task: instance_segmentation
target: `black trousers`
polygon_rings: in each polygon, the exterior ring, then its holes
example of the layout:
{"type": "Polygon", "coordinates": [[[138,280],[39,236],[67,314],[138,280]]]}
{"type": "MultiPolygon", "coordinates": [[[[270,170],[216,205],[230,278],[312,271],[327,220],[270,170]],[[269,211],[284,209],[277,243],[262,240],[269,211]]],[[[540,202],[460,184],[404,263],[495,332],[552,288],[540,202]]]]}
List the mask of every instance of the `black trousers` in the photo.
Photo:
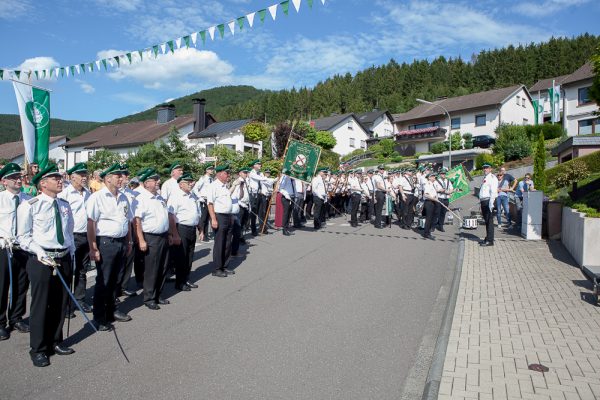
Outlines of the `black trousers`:
{"type": "Polygon", "coordinates": [[[160,234],[154,234],[143,232],[144,238],[147,244],[147,250],[143,252],[144,262],[143,299],[145,303],[158,302],[159,298],[164,286],[166,279],[169,257],[168,232],[160,234]]]}
{"type": "Polygon", "coordinates": [[[323,220],[324,214],[324,200],[319,197],[315,195],[313,195],[313,214],[314,228],[317,229],[321,228],[323,220]]]}
{"type": "MultiPolygon", "coordinates": [[[[125,260],[124,268],[120,272],[117,279],[115,298],[119,297],[125,289],[126,290],[132,274],[135,267],[135,273],[136,281],[138,281],[138,269],[136,255],[136,251],[140,252],[136,241],[134,241],[134,245],[132,246],[132,250],[130,254],[126,255],[125,260]]],[[[143,263],[141,263],[142,267],[140,283],[143,281],[143,263]]],[[[131,224],[130,227],[133,233],[133,224],[131,224]]]]}
{"type": "Polygon", "coordinates": [[[360,211],[360,222],[366,222],[370,220],[369,210],[370,206],[369,208],[370,199],[366,199],[366,200],[361,202],[360,211]]]}
{"type": "Polygon", "coordinates": [[[306,199],[304,204],[305,214],[308,218],[312,218],[313,212],[314,199],[313,198],[312,191],[307,191],[306,195],[306,199]]]}
{"type": "Polygon", "coordinates": [[[394,201],[394,210],[396,214],[398,220],[401,225],[403,224],[403,220],[402,218],[403,212],[402,207],[403,209],[403,203],[401,195],[399,191],[396,194],[396,198],[394,201]]]}
{"type": "Polygon", "coordinates": [[[250,216],[250,222],[252,234],[256,235],[261,228],[263,224],[263,220],[266,213],[266,197],[261,194],[250,194],[250,206],[252,212],[250,216]],[[257,219],[259,224],[257,228],[257,226],[257,219]]]}
{"type": "Polygon", "coordinates": [[[425,220],[424,235],[426,236],[430,235],[435,215],[435,210],[436,204],[434,201],[430,200],[425,200],[424,205],[424,210],[426,210],[425,216],[425,220]]]}
{"type": "Polygon", "coordinates": [[[379,190],[375,192],[375,197],[376,201],[375,206],[375,220],[374,224],[377,228],[381,226],[382,219],[382,215],[383,207],[384,207],[386,203],[386,199],[385,192],[379,190]]]}
{"type": "Polygon", "coordinates": [[[176,246],[171,247],[172,256],[175,263],[175,272],[176,278],[175,282],[177,287],[181,286],[188,282],[193,260],[196,238],[196,226],[191,226],[179,224],[176,226],[181,240],[181,244],[176,246]]]}
{"type": "MultiPolygon", "coordinates": [[[[53,276],[53,268],[45,265],[38,261],[36,256],[30,254],[26,268],[31,284],[31,300],[29,324],[30,328],[30,354],[44,353],[50,351],[54,345],[59,344],[63,341],[63,326],[69,297],[67,292],[58,276],[53,276]]],[[[71,255],[67,253],[64,257],[54,260],[59,264],[58,269],[63,277],[67,284],[71,281],[72,269],[71,255]]]]}
{"type": "Polygon", "coordinates": [[[250,213],[248,209],[241,206],[240,205],[239,215],[238,213],[239,219],[239,221],[241,229],[241,237],[243,237],[245,229],[246,230],[247,230],[249,221],[250,219],[250,213]]]}
{"type": "Polygon", "coordinates": [[[484,240],[494,243],[494,230],[493,217],[493,213],[489,206],[489,199],[485,199],[487,200],[480,201],[482,216],[484,220],[486,228],[486,236],[484,240]]]}
{"type": "Polygon", "coordinates": [[[11,259],[12,283],[12,303],[10,309],[8,307],[10,280],[8,259],[9,255],[7,249],[0,249],[0,328],[5,327],[7,322],[12,325],[22,320],[22,318],[26,311],[26,303],[27,293],[29,286],[29,280],[26,269],[29,256],[26,252],[16,249],[13,250],[13,254],[11,259]]]}
{"type": "Polygon", "coordinates": [[[415,211],[414,207],[417,202],[417,198],[412,194],[406,194],[406,199],[403,203],[402,212],[402,220],[405,227],[411,227],[414,221],[415,211]]]}
{"type": "MultiPolygon", "coordinates": [[[[231,230],[231,254],[236,255],[238,254],[239,249],[243,233],[243,230],[241,222],[241,214],[242,210],[246,210],[242,207],[240,207],[240,212],[237,214],[233,214],[233,222],[231,230]]],[[[246,212],[247,214],[247,209],[246,212]]]]}
{"type": "Polygon", "coordinates": [[[300,194],[301,197],[296,197],[291,199],[294,200],[296,204],[292,206],[292,213],[293,223],[294,227],[300,227],[302,222],[304,210],[304,201],[303,194],[300,194]]]}
{"type": "Polygon", "coordinates": [[[206,202],[201,200],[200,205],[200,221],[199,223],[200,229],[204,236],[204,238],[207,238],[208,232],[209,220],[210,220],[206,202]]]}
{"type": "Polygon", "coordinates": [[[435,226],[439,229],[443,228],[445,221],[447,211],[446,208],[444,208],[449,206],[449,199],[438,199],[441,204],[436,204],[437,208],[436,209],[436,221],[434,225],[435,226]],[[445,207],[442,207],[443,204],[445,207]]]}
{"type": "Polygon", "coordinates": [[[292,211],[292,207],[293,207],[292,201],[283,196],[281,196],[281,200],[283,209],[282,224],[282,228],[287,230],[289,227],[290,219],[292,211]]]}
{"type": "Polygon", "coordinates": [[[93,301],[93,312],[94,320],[102,324],[114,321],[113,315],[115,310],[115,296],[118,278],[125,266],[127,246],[126,243],[126,237],[118,238],[114,238],[102,236],[98,236],[96,239],[97,246],[100,253],[100,261],[96,261],[96,269],[97,273],[93,301]]]}
{"type": "Polygon", "coordinates": [[[219,269],[224,270],[231,251],[231,244],[230,240],[233,227],[233,216],[230,214],[226,214],[216,213],[216,215],[218,226],[215,232],[215,237],[213,249],[213,255],[214,271],[219,269]]]}
{"type": "Polygon", "coordinates": [[[73,277],[74,286],[74,290],[73,290],[76,300],[81,301],[85,301],[87,280],[86,277],[86,268],[90,261],[89,252],[89,245],[87,237],[87,233],[74,233],[75,255],[75,265],[73,277]]]}
{"type": "Polygon", "coordinates": [[[371,194],[371,196],[368,200],[368,205],[367,203],[368,209],[368,216],[369,220],[371,220],[375,218],[375,198],[374,194],[371,194]]]}
{"type": "Polygon", "coordinates": [[[351,209],[350,214],[351,214],[351,218],[350,220],[352,224],[354,224],[358,223],[358,218],[357,216],[359,208],[361,204],[361,195],[358,193],[353,193],[350,198],[351,209]]]}

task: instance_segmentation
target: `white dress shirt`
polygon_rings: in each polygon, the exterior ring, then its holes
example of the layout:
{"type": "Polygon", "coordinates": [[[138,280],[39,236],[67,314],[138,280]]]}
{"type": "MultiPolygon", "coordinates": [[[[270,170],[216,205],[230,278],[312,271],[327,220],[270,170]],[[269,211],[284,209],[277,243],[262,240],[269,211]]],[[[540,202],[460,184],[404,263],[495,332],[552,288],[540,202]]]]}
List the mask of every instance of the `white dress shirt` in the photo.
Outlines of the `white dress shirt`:
{"type": "Polygon", "coordinates": [[[279,188],[279,192],[288,200],[292,201],[292,197],[296,198],[295,187],[295,180],[292,178],[286,175],[282,175],[280,182],[279,188]]]}
{"type": "Polygon", "coordinates": [[[214,210],[215,213],[226,214],[231,214],[233,210],[233,206],[231,197],[230,192],[225,183],[222,183],[218,178],[208,187],[207,200],[207,204],[213,204],[214,210]]]}
{"type": "Polygon", "coordinates": [[[162,234],[168,231],[169,227],[169,213],[166,202],[160,194],[153,194],[144,188],[140,187],[138,192],[140,192],[136,199],[137,201],[137,205],[133,215],[137,218],[140,218],[143,232],[153,234],[162,234]]]}
{"type": "Polygon", "coordinates": [[[438,192],[438,198],[443,199],[448,199],[451,195],[445,192],[453,190],[453,186],[450,180],[446,179],[436,179],[435,184],[436,182],[436,188],[438,192]]]}
{"type": "Polygon", "coordinates": [[[69,249],[70,253],[74,255],[75,249],[72,231],[74,224],[73,217],[69,203],[65,200],[58,198],[55,199],[43,193],[33,198],[20,204],[17,213],[17,238],[22,249],[31,253],[35,254],[40,258],[46,255],[45,249],[50,250],[69,249]],[[64,240],[62,244],[58,242],[54,203],[57,202],[60,215],[64,240]]]}
{"type": "Polygon", "coordinates": [[[176,223],[189,226],[197,226],[200,219],[200,209],[198,197],[192,192],[186,193],[182,190],[172,193],[171,197],[167,200],[168,211],[176,216],[176,223]]]}
{"type": "Polygon", "coordinates": [[[376,191],[384,191],[386,187],[385,181],[383,177],[379,174],[374,174],[373,179],[373,184],[375,188],[376,191]]]}
{"type": "Polygon", "coordinates": [[[0,191],[0,238],[11,238],[16,239],[16,234],[17,210],[15,206],[15,196],[19,197],[19,204],[20,204],[31,199],[31,196],[23,192],[21,192],[14,194],[7,190],[0,191]]]}
{"type": "Polygon", "coordinates": [[[403,193],[406,194],[415,194],[415,186],[413,182],[414,182],[412,176],[408,177],[404,175],[400,178],[400,187],[402,187],[403,193]]]}
{"type": "Polygon", "coordinates": [[[479,199],[482,200],[491,199],[495,200],[496,197],[498,197],[498,181],[497,177],[493,174],[489,172],[484,178],[481,186],[479,192],[479,199]]]}
{"type": "Polygon", "coordinates": [[[305,193],[306,191],[305,184],[303,181],[296,179],[295,178],[294,182],[296,194],[296,198],[300,199],[304,199],[305,193]]]}
{"type": "Polygon", "coordinates": [[[423,188],[423,195],[425,200],[432,199],[437,199],[438,197],[438,193],[435,185],[435,181],[431,182],[428,180],[424,183],[423,188]]]}
{"type": "Polygon", "coordinates": [[[73,185],[69,185],[68,187],[64,188],[57,196],[69,202],[73,214],[74,222],[74,233],[87,233],[87,215],[85,203],[86,203],[91,195],[90,191],[87,188],[83,187],[81,192],[76,189],[73,185]]]}
{"type": "Polygon", "coordinates": [[[121,238],[127,235],[129,227],[129,223],[133,218],[131,206],[125,195],[119,191],[115,197],[105,186],[101,190],[94,192],[86,202],[86,207],[87,217],[96,223],[96,236],[105,236],[113,238],[121,238]]]}
{"type": "Polygon", "coordinates": [[[239,213],[239,206],[245,209],[249,209],[249,199],[248,184],[247,180],[241,179],[239,177],[231,191],[231,196],[233,208],[232,213],[235,214],[239,213]],[[243,194],[240,192],[243,186],[243,194]]]}
{"type": "Polygon", "coordinates": [[[202,202],[206,202],[207,195],[209,186],[214,180],[211,176],[207,174],[202,177],[197,181],[192,190],[196,195],[202,202]]]}
{"type": "Polygon", "coordinates": [[[162,198],[164,199],[168,201],[168,200],[172,194],[177,192],[181,190],[178,183],[176,179],[171,177],[171,178],[167,180],[162,184],[160,193],[162,198]]]}
{"type": "Polygon", "coordinates": [[[361,193],[362,191],[360,182],[358,178],[356,177],[349,177],[348,180],[348,184],[349,188],[352,193],[361,193]]]}
{"type": "Polygon", "coordinates": [[[252,169],[249,173],[248,182],[249,189],[252,194],[256,194],[260,193],[265,194],[267,189],[263,186],[270,184],[275,180],[266,177],[259,172],[257,174],[256,170],[252,169]]]}
{"type": "Polygon", "coordinates": [[[319,174],[312,179],[311,184],[312,190],[312,194],[322,199],[322,200],[326,200],[327,198],[327,192],[324,180],[323,179],[319,174]]]}

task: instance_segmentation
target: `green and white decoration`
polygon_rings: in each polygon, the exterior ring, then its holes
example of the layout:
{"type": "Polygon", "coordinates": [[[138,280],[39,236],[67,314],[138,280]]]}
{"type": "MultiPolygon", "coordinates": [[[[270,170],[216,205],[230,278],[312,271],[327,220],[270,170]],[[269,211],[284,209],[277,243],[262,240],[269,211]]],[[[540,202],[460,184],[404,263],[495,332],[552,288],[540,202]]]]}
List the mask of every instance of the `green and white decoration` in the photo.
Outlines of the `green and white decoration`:
{"type": "MultiPolygon", "coordinates": [[[[142,62],[148,59],[159,57],[159,53],[163,55],[173,53],[183,47],[198,47],[200,39],[203,46],[208,38],[214,41],[217,31],[222,40],[225,36],[226,25],[232,37],[238,31],[242,31],[246,23],[251,29],[254,25],[256,14],[263,24],[268,10],[268,12],[274,22],[277,17],[279,8],[286,17],[289,13],[290,1],[297,13],[299,13],[302,1],[306,2],[310,9],[313,5],[313,0],[286,0],[222,24],[215,25],[203,30],[139,50],[103,59],[61,67],[61,66],[43,70],[26,70],[0,69],[0,80],[9,79],[19,80],[23,77],[32,80],[60,78],[78,75],[104,70],[111,68],[116,68],[136,62],[142,62]]],[[[324,5],[326,0],[319,0],[324,5]]]]}

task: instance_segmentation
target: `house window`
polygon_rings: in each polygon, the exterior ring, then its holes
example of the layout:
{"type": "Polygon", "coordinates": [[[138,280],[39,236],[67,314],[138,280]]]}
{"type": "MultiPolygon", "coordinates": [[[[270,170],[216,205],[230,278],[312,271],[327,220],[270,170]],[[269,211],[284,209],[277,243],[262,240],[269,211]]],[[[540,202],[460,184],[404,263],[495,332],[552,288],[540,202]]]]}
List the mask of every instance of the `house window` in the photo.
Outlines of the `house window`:
{"type": "Polygon", "coordinates": [[[362,149],[366,149],[367,147],[366,142],[365,140],[361,140],[361,147],[362,149]]]}
{"type": "Polygon", "coordinates": [[[523,118],[523,125],[528,125],[528,119],[527,118],[523,118]]]}
{"type": "Polygon", "coordinates": [[[353,121],[351,118],[348,122],[347,129],[349,130],[353,130],[353,121]]]}
{"type": "Polygon", "coordinates": [[[522,107],[525,108],[526,108],[526,103],[525,98],[522,98],[522,102],[520,103],[522,103],[522,107]]]}
{"type": "Polygon", "coordinates": [[[600,119],[588,119],[586,120],[582,120],[578,121],[578,134],[581,135],[600,133],[600,119]]]}
{"type": "Polygon", "coordinates": [[[353,148],[355,147],[355,140],[354,138],[350,138],[349,141],[349,146],[353,148]]]}
{"type": "Polygon", "coordinates": [[[418,129],[420,129],[432,127],[439,127],[440,125],[440,121],[436,121],[434,122],[426,123],[411,125],[413,126],[409,126],[409,130],[418,129]]]}
{"type": "Polygon", "coordinates": [[[586,88],[582,88],[578,89],[578,105],[585,105],[590,103],[591,101],[589,97],[589,91],[590,87],[584,87],[586,88]]]}
{"type": "Polygon", "coordinates": [[[520,96],[516,96],[516,101],[517,105],[520,105],[521,100],[520,96]]]}
{"type": "Polygon", "coordinates": [[[485,126],[486,124],[486,114],[475,115],[475,126],[485,126]]]}
{"type": "Polygon", "coordinates": [[[207,144],[205,147],[205,155],[208,157],[210,157],[214,148],[214,145],[212,144],[207,144]]]}
{"type": "Polygon", "coordinates": [[[455,118],[452,118],[451,121],[451,129],[460,129],[461,122],[461,118],[459,117],[455,118]]]}
{"type": "Polygon", "coordinates": [[[81,152],[79,151],[75,151],[74,154],[74,164],[78,164],[76,163],[81,162],[81,152]]]}
{"type": "Polygon", "coordinates": [[[89,160],[94,156],[94,152],[92,151],[88,151],[88,160],[89,160]]]}

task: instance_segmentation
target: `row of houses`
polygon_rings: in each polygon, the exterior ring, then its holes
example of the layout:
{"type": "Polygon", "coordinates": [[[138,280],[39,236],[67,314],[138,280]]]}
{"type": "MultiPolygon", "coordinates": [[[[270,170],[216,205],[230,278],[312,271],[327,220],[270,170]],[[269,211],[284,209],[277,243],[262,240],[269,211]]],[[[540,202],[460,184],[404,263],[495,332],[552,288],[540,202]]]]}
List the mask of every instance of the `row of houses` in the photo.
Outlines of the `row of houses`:
{"type": "MultiPolygon", "coordinates": [[[[343,156],[359,149],[366,149],[384,138],[392,138],[396,143],[396,149],[401,155],[408,156],[429,152],[433,144],[446,140],[450,132],[470,133],[474,136],[487,135],[494,137],[496,128],[503,123],[522,125],[533,124],[535,119],[533,99],[539,100],[544,106],[544,120],[551,119],[548,92],[553,83],[561,87],[561,121],[569,136],[575,136],[600,133],[600,120],[596,114],[599,106],[590,100],[589,93],[594,75],[591,64],[587,63],[572,74],[545,79],[536,83],[530,88],[518,85],[456,97],[439,99],[429,104],[421,104],[405,113],[393,114],[384,110],[375,110],[361,114],[349,113],[315,119],[310,122],[315,129],[332,132],[338,143],[332,150],[343,156]],[[449,120],[442,108],[446,109],[450,115],[449,120]]],[[[252,119],[219,122],[209,113],[205,111],[206,101],[202,99],[193,99],[193,114],[178,116],[173,105],[158,105],[156,120],[124,123],[101,126],[76,138],[67,141],[65,137],[53,138],[50,156],[67,168],[78,162],[87,161],[97,150],[104,149],[124,156],[135,152],[144,144],[166,140],[171,132],[176,131],[183,142],[190,146],[199,146],[208,155],[214,146],[222,145],[237,151],[251,151],[258,155],[262,155],[262,143],[245,140],[242,130],[252,119]]],[[[12,142],[0,146],[0,158],[15,160],[22,159],[22,151],[18,154],[17,148],[22,149],[22,142],[12,142]]],[[[477,149],[463,154],[463,159],[472,157],[478,153],[477,149]]],[[[567,158],[566,152],[562,157],[567,158]]]]}

